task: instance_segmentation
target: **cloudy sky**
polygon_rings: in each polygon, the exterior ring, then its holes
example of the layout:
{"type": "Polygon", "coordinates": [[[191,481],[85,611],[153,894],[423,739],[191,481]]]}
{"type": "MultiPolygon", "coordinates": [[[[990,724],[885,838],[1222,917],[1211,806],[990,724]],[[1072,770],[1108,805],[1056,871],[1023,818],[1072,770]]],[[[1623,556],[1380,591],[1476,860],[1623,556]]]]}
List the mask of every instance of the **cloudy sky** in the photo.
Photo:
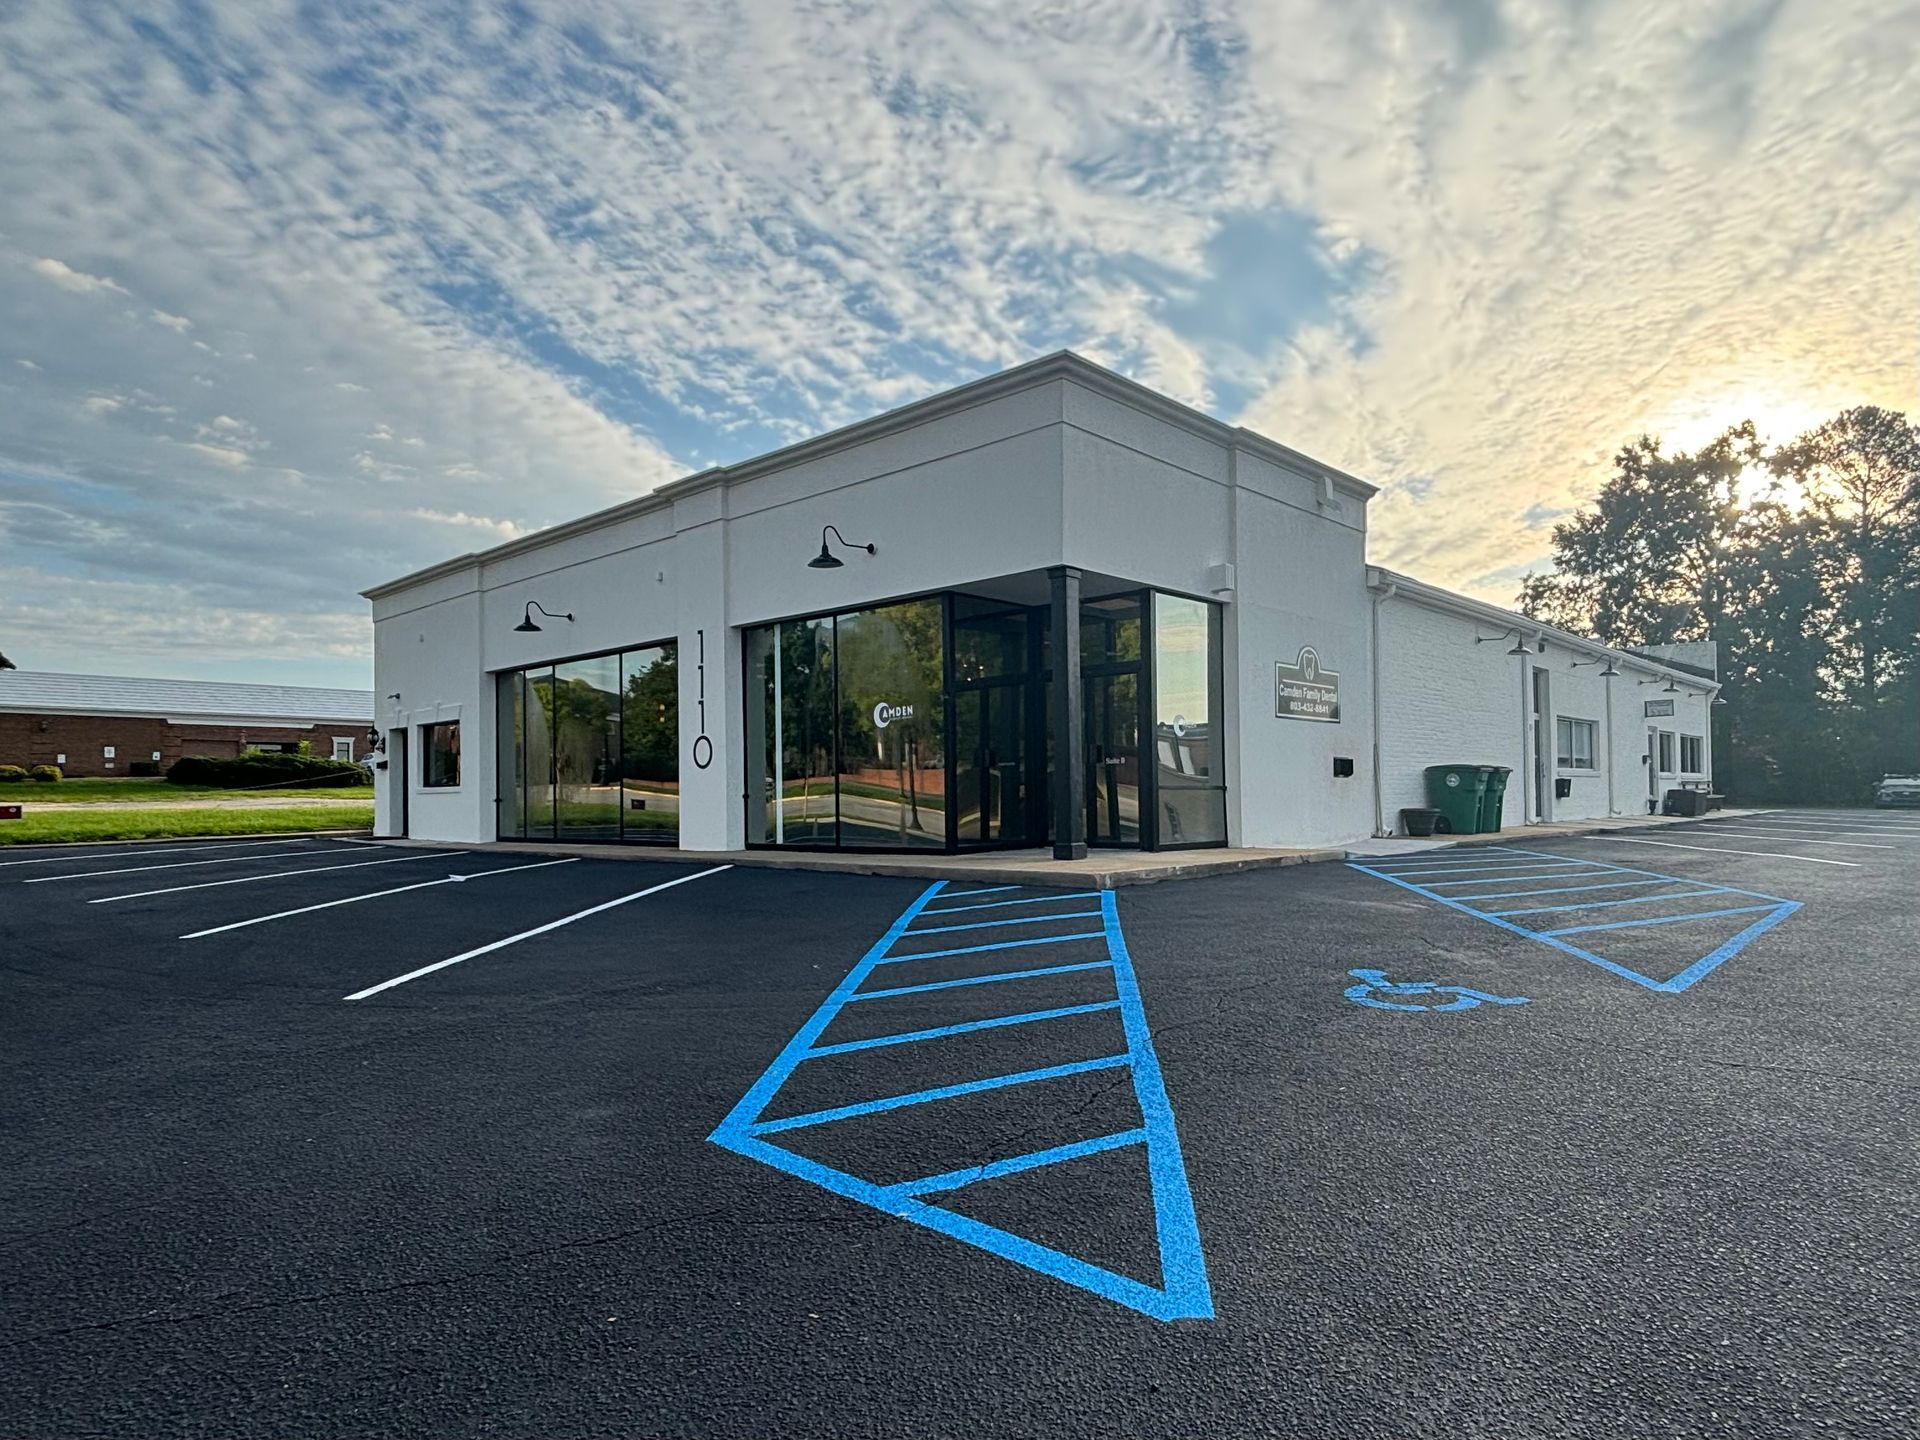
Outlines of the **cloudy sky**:
{"type": "Polygon", "coordinates": [[[1503,604],[1547,551],[1549,525],[1604,478],[1613,449],[1643,429],[1686,442],[1746,415],[1781,437],[1850,402],[1920,410],[1920,7],[1907,0],[1011,0],[791,0],[522,0],[518,3],[0,3],[0,647],[26,668],[370,684],[363,587],[1064,346],[1376,481],[1373,557],[1503,604]]]}

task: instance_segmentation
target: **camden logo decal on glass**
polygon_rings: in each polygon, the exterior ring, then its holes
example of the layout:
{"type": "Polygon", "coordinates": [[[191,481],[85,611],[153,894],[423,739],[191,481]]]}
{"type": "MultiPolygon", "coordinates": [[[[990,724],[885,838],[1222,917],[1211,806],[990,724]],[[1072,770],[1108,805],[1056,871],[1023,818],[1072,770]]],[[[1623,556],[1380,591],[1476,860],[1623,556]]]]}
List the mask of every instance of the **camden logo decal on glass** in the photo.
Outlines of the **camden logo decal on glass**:
{"type": "Polygon", "coordinates": [[[1294,664],[1276,662],[1276,717],[1331,723],[1340,721],[1338,673],[1324,668],[1314,648],[1303,645],[1294,664]]]}
{"type": "Polygon", "coordinates": [[[883,701],[876,704],[872,711],[872,718],[876,728],[885,729],[896,720],[911,720],[915,713],[914,706],[910,704],[893,704],[883,701]]]}

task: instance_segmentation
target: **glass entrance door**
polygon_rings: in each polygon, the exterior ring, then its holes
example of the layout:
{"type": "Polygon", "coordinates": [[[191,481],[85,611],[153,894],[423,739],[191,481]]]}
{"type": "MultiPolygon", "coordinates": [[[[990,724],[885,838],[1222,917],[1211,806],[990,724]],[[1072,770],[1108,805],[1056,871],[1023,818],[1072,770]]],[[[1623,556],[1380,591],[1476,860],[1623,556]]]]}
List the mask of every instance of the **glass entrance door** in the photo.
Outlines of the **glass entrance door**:
{"type": "Polygon", "coordinates": [[[960,848],[1038,844],[1044,842],[1044,814],[1035,803],[1046,777],[1035,759],[1044,753],[1044,730],[1036,738],[1036,723],[1043,719],[1043,698],[1038,688],[1037,623],[1032,610],[956,596],[953,623],[953,710],[954,842],[960,848]]]}
{"type": "Polygon", "coordinates": [[[1086,676],[1083,680],[1083,707],[1085,712],[1088,816],[1087,835],[1089,845],[1134,846],[1141,845],[1140,682],[1138,672],[1086,676]]]}
{"type": "Polygon", "coordinates": [[[957,842],[962,846],[1027,844],[1031,807],[1028,787],[1029,761],[1026,740],[1026,680],[1021,678],[958,688],[955,700],[955,757],[957,842]]]}

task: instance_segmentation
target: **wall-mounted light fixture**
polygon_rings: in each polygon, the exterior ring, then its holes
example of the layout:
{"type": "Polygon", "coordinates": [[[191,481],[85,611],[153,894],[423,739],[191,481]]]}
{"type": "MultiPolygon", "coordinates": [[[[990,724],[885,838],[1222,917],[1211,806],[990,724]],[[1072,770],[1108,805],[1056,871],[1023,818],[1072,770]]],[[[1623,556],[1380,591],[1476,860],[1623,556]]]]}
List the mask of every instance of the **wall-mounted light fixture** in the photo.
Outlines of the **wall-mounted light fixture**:
{"type": "Polygon", "coordinates": [[[1598,672],[1599,678],[1615,678],[1621,673],[1615,665],[1611,656],[1604,655],[1581,660],[1573,660],[1571,668],[1579,668],[1586,666],[1604,663],[1604,668],[1598,672]]]}
{"type": "Polygon", "coordinates": [[[1662,693],[1671,694],[1679,693],[1680,688],[1672,677],[1656,677],[1650,679],[1638,681],[1641,687],[1661,684],[1664,678],[1664,688],[1662,693]]]}
{"type": "Polygon", "coordinates": [[[526,603],[522,622],[514,627],[515,632],[539,632],[544,628],[533,620],[532,615],[533,610],[539,610],[542,616],[549,619],[564,619],[570,623],[574,621],[574,615],[570,612],[562,614],[547,611],[537,602],[530,601],[526,603]]]}
{"type": "Polygon", "coordinates": [[[808,567],[819,569],[841,568],[845,563],[831,553],[827,537],[830,532],[837,542],[844,548],[857,550],[863,549],[870,555],[876,554],[876,547],[873,543],[860,544],[846,541],[835,525],[830,524],[823,527],[821,546],[818,555],[808,562],[808,567]]]}
{"type": "Polygon", "coordinates": [[[1510,656],[1523,656],[1529,653],[1524,637],[1519,630],[1509,629],[1496,636],[1488,637],[1475,636],[1474,642],[1476,646],[1483,643],[1492,643],[1512,638],[1514,642],[1513,646],[1505,653],[1510,656]]]}

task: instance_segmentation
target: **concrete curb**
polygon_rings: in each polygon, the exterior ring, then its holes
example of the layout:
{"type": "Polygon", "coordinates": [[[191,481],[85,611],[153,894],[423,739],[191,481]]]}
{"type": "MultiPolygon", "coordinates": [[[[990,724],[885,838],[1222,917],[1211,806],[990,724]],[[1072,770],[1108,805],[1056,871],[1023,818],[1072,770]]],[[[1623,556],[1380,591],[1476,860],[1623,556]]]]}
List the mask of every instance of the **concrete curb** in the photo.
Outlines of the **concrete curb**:
{"type": "Polygon", "coordinates": [[[301,831],[280,831],[241,833],[184,834],[112,840],[112,839],[60,841],[0,842],[0,854],[42,849],[85,849],[95,847],[117,847],[172,844],[181,841],[242,841],[251,840],[372,836],[371,827],[301,831]]]}
{"type": "Polygon", "coordinates": [[[475,844],[385,839],[389,845],[496,853],[555,855],[707,865],[732,864],[740,867],[1017,885],[1080,890],[1102,890],[1213,875],[1345,859],[1345,851],[1330,849],[1211,855],[1203,851],[1192,852],[1193,858],[1142,864],[1135,860],[1060,862],[995,861],[991,856],[929,857],[835,853],[778,853],[766,851],[698,852],[642,846],[571,845],[561,842],[475,844]]]}

